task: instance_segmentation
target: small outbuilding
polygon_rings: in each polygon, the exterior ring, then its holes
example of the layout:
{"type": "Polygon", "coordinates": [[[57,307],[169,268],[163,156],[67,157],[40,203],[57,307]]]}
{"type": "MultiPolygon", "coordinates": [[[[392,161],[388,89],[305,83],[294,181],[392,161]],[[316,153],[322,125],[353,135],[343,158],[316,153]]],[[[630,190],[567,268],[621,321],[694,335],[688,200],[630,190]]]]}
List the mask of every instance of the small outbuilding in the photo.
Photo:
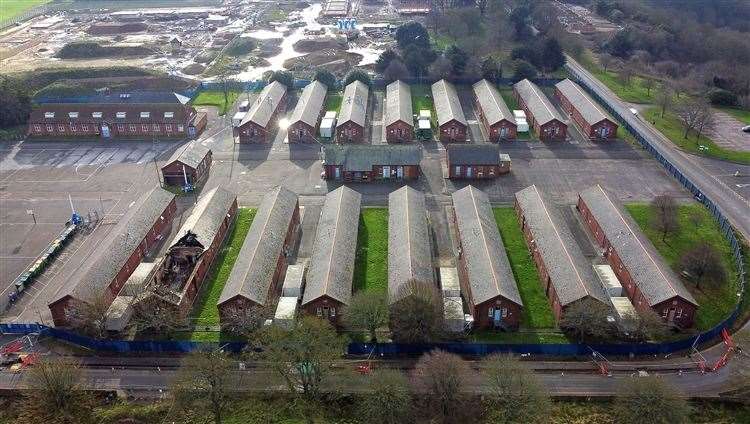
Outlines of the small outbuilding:
{"type": "Polygon", "coordinates": [[[486,144],[452,144],[446,146],[446,158],[448,169],[448,175],[450,179],[490,179],[511,172],[511,161],[509,155],[500,153],[500,147],[496,144],[484,143],[486,144]]]}
{"type": "Polygon", "coordinates": [[[473,85],[473,89],[476,111],[490,142],[496,142],[503,140],[512,140],[516,138],[517,128],[515,118],[503,99],[500,93],[496,87],[486,79],[482,79],[473,85]]]}
{"type": "Polygon", "coordinates": [[[467,132],[468,124],[462,109],[458,95],[454,85],[443,79],[432,84],[432,96],[437,116],[439,131],[439,140],[443,142],[463,142],[467,141],[467,132]]]}
{"type": "Polygon", "coordinates": [[[607,113],[577,84],[567,78],[555,85],[555,94],[564,109],[581,129],[584,135],[592,140],[604,140],[616,138],[618,126],[612,117],[607,113]]]}
{"type": "Polygon", "coordinates": [[[168,160],[161,170],[164,183],[171,186],[184,186],[186,185],[195,186],[207,179],[212,161],[212,151],[207,147],[197,141],[191,141],[187,145],[179,147],[168,160]]]}
{"type": "Polygon", "coordinates": [[[405,142],[414,140],[414,130],[412,110],[412,103],[410,86],[403,81],[397,80],[387,85],[386,90],[386,98],[384,114],[384,124],[387,142],[405,142]]]}
{"type": "Polygon", "coordinates": [[[275,132],[278,116],[284,105],[286,99],[287,87],[277,81],[274,81],[265,86],[257,98],[250,107],[237,129],[240,143],[269,143],[273,141],[273,135],[275,132]]]}
{"type": "Polygon", "coordinates": [[[529,126],[533,128],[540,140],[544,141],[557,140],[565,140],[567,133],[567,125],[563,117],[538,86],[527,79],[525,79],[513,85],[514,95],[519,105],[525,112],[529,126]]]}
{"type": "Polygon", "coordinates": [[[422,146],[410,144],[408,145],[326,145],[322,146],[323,175],[325,179],[349,182],[361,182],[407,180],[417,179],[420,174],[420,164],[422,157],[422,146]]]}
{"type": "Polygon", "coordinates": [[[360,143],[364,141],[364,131],[366,118],[369,90],[368,86],[360,81],[356,80],[345,87],[339,115],[336,128],[336,141],[340,143],[360,143]]]}
{"type": "Polygon", "coordinates": [[[318,127],[318,123],[324,110],[323,107],[327,92],[327,87],[319,81],[313,81],[303,89],[296,106],[289,120],[288,135],[289,142],[316,142],[316,131],[318,127]]]}

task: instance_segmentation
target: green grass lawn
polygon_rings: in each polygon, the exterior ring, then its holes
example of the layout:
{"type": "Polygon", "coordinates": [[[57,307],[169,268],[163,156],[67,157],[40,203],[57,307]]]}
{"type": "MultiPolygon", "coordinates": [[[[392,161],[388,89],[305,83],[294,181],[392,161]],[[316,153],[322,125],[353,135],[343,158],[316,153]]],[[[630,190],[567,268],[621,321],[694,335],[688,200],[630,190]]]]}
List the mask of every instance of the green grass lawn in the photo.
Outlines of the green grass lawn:
{"type": "MultiPolygon", "coordinates": [[[[208,276],[201,289],[190,316],[196,327],[215,326],[219,324],[219,318],[217,303],[226,282],[235,263],[255,215],[257,209],[245,208],[239,208],[236,219],[229,236],[212,266],[208,276]]],[[[199,327],[190,334],[190,340],[210,341],[214,338],[218,339],[219,333],[214,331],[205,332],[199,327]]]]}
{"type": "Polygon", "coordinates": [[[750,110],[736,108],[730,107],[721,107],[717,109],[732,115],[742,122],[746,124],[750,125],[750,110]]]}
{"type": "Polygon", "coordinates": [[[594,59],[591,52],[587,52],[577,61],[623,100],[627,102],[645,104],[654,102],[655,87],[648,91],[643,85],[643,78],[636,76],[631,78],[630,82],[626,83],[620,79],[616,73],[610,70],[604,71],[598,63],[594,59]]]}
{"type": "Polygon", "coordinates": [[[328,93],[325,102],[325,111],[334,111],[338,114],[342,102],[343,96],[341,93],[328,93]]]}
{"type": "Polygon", "coordinates": [[[15,17],[34,7],[50,2],[52,0],[0,0],[0,21],[1,21],[15,17]]]}
{"type": "Polygon", "coordinates": [[[678,275],[680,271],[679,264],[680,257],[687,251],[701,242],[708,242],[721,253],[730,276],[730,282],[718,288],[712,288],[707,285],[702,286],[699,291],[692,282],[684,281],[686,285],[700,305],[696,320],[696,329],[701,331],[709,329],[727,317],[736,304],[737,281],[736,277],[737,271],[728,241],[724,238],[718,225],[705,208],[697,203],[686,205],[680,205],[678,213],[680,228],[677,234],[671,235],[666,239],[666,243],[661,241],[661,233],[652,229],[650,224],[651,210],[649,204],[627,204],[626,208],[662,256],[678,275]],[[693,222],[693,214],[698,221],[696,226],[693,222]]]}
{"type": "Polygon", "coordinates": [[[359,224],[356,256],[353,279],[353,291],[364,290],[386,293],[388,285],[388,208],[366,208],[362,210],[359,224]]]}
{"type": "Polygon", "coordinates": [[[692,153],[704,156],[746,164],[750,164],[750,152],[735,151],[724,149],[718,146],[710,139],[704,136],[697,140],[693,131],[690,133],[687,139],[684,138],[684,130],[678,117],[671,112],[666,112],[663,119],[661,116],[661,109],[658,107],[653,107],[643,111],[643,117],[649,121],[670,140],[681,148],[692,153]],[[699,149],[699,144],[708,147],[703,150],[699,149]]]}
{"type": "Polygon", "coordinates": [[[473,332],[468,336],[469,342],[478,343],[492,343],[515,344],[565,344],[573,342],[565,336],[562,332],[556,330],[542,331],[501,332],[490,330],[479,330],[473,332]]]}
{"type": "Polygon", "coordinates": [[[429,110],[431,114],[431,124],[433,129],[437,128],[437,115],[434,106],[431,90],[431,86],[426,84],[417,84],[411,86],[412,108],[413,115],[419,116],[420,110],[429,110]]]}
{"type": "Polygon", "coordinates": [[[241,93],[238,91],[228,91],[228,102],[225,103],[224,95],[223,91],[203,90],[193,99],[192,104],[195,106],[213,106],[219,108],[219,115],[225,115],[227,111],[234,103],[241,93]]]}
{"type": "Polygon", "coordinates": [[[556,328],[551,308],[542,288],[535,264],[530,254],[518,222],[516,214],[512,207],[501,207],[493,209],[496,222],[501,235],[524,306],[524,313],[521,323],[521,327],[538,329],[545,328],[556,328]]]}

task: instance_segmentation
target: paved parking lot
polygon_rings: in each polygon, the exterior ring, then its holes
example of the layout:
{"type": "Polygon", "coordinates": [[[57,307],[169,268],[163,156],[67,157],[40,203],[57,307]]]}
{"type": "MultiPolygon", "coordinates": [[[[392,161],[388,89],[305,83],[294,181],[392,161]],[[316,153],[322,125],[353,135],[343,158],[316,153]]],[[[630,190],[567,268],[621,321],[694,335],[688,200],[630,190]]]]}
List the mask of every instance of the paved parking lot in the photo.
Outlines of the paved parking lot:
{"type": "Polygon", "coordinates": [[[746,124],[740,121],[733,116],[723,111],[714,110],[714,118],[715,122],[713,127],[706,131],[706,135],[714,141],[719,146],[725,149],[743,151],[750,151],[750,134],[740,131],[746,124]]]}

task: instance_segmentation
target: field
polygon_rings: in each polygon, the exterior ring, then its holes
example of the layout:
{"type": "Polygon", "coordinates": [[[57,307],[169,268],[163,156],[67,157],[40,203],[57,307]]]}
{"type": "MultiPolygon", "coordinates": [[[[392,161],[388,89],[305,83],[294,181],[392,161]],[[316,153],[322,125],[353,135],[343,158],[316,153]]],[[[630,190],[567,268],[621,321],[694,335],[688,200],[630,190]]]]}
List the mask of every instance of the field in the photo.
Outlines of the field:
{"type": "Polygon", "coordinates": [[[635,76],[627,83],[621,80],[617,74],[610,70],[605,71],[599,64],[594,61],[591,52],[586,52],[585,56],[577,60],[583,66],[611,90],[621,99],[626,102],[646,104],[653,103],[656,86],[649,91],[643,86],[643,78],[635,76]]]}
{"type": "Polygon", "coordinates": [[[709,329],[728,316],[736,303],[736,276],[737,270],[733,260],[730,246],[722,234],[720,229],[707,210],[699,204],[680,205],[678,213],[680,228],[676,234],[668,236],[665,243],[661,241],[661,233],[653,230],[650,224],[651,210],[649,204],[630,204],[625,207],[659,252],[676,273],[680,274],[679,260],[684,253],[701,242],[706,242],[719,251],[724,259],[724,264],[729,272],[730,282],[720,287],[714,288],[705,283],[699,291],[692,282],[684,282],[700,305],[696,320],[696,329],[703,331],[709,329]]]}
{"type": "Polygon", "coordinates": [[[367,208],[362,210],[360,217],[353,281],[353,291],[363,290],[383,293],[387,293],[388,279],[388,208],[367,208]]]}
{"type": "Polygon", "coordinates": [[[193,307],[191,318],[195,327],[210,327],[210,332],[194,331],[190,338],[193,340],[208,341],[205,337],[212,338],[218,337],[219,333],[214,327],[219,324],[218,310],[216,305],[226,282],[233,267],[254,218],[256,210],[248,208],[239,208],[236,220],[225,244],[215,261],[193,307]]]}
{"type": "Polygon", "coordinates": [[[52,0],[2,0],[0,3],[0,22],[17,16],[34,7],[50,2],[52,0]]]}
{"type": "Polygon", "coordinates": [[[342,101],[343,97],[341,93],[330,93],[326,96],[325,105],[325,111],[334,111],[338,114],[342,101]]]}
{"type": "Polygon", "coordinates": [[[665,113],[664,118],[661,117],[661,110],[657,107],[653,107],[644,111],[642,116],[650,122],[653,122],[655,127],[674,143],[681,148],[692,153],[724,160],[732,161],[744,164],[750,164],[750,152],[746,152],[727,150],[719,147],[710,139],[704,136],[697,139],[692,131],[685,140],[684,135],[684,130],[678,117],[670,112],[665,113]],[[700,149],[699,145],[706,146],[708,149],[700,149]]]}
{"type": "Polygon", "coordinates": [[[228,102],[225,103],[224,94],[222,91],[202,91],[193,99],[192,104],[195,106],[213,106],[219,108],[219,115],[225,115],[227,111],[234,103],[240,94],[240,91],[229,91],[227,98],[228,102]]]}
{"type": "Polygon", "coordinates": [[[515,212],[512,207],[493,208],[495,219],[503,241],[524,306],[524,315],[521,323],[521,327],[538,329],[555,327],[554,317],[548,301],[542,289],[536,267],[529,252],[515,212]]]}

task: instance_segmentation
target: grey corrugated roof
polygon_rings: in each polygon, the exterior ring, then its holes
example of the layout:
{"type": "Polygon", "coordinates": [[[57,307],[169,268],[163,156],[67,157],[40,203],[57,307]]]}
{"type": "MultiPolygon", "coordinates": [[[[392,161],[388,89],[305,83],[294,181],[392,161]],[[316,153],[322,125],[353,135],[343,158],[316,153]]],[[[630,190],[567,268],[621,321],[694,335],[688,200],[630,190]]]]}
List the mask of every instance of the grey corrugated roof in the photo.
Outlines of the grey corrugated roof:
{"type": "Polygon", "coordinates": [[[482,79],[473,85],[473,90],[483,114],[489,125],[493,125],[503,120],[505,120],[515,125],[516,123],[514,116],[506,104],[497,88],[486,79],[482,79]]]}
{"type": "Polygon", "coordinates": [[[450,165],[498,165],[500,162],[500,146],[496,144],[485,143],[481,144],[446,144],[446,154],[450,165]]]}
{"type": "Polygon", "coordinates": [[[497,227],[488,197],[485,193],[470,185],[453,193],[452,198],[461,245],[468,276],[468,287],[472,293],[465,293],[473,305],[477,305],[497,297],[501,296],[519,305],[523,305],[502,240],[497,227]]]}
{"type": "Polygon", "coordinates": [[[324,103],[327,92],[327,87],[319,81],[313,81],[304,88],[299,98],[296,106],[289,120],[290,125],[300,121],[312,127],[316,127],[318,118],[324,103]]]}
{"type": "Polygon", "coordinates": [[[556,88],[566,97],[581,114],[585,121],[591,125],[598,123],[605,119],[614,122],[614,121],[600,106],[596,104],[590,96],[586,93],[575,83],[568,79],[564,80],[556,84],[556,88]]]}
{"type": "Polygon", "coordinates": [[[538,250],[540,254],[562,306],[567,305],[588,296],[605,302],[603,290],[598,283],[590,261],[585,257],[559,212],[549,199],[540,192],[534,184],[514,194],[533,238],[532,250],[538,250]]]}
{"type": "Polygon", "coordinates": [[[526,79],[514,84],[514,89],[520,96],[539,125],[543,125],[555,119],[561,122],[566,121],[537,85],[526,79]]]}
{"type": "Polygon", "coordinates": [[[240,251],[236,261],[218,301],[219,305],[237,296],[242,296],[260,305],[265,305],[268,292],[273,279],[279,257],[282,253],[284,241],[295,210],[298,202],[296,194],[283,187],[277,187],[264,196],[240,251]]]}
{"type": "Polygon", "coordinates": [[[453,85],[445,80],[440,80],[431,85],[433,101],[436,112],[439,126],[452,120],[456,120],[462,124],[467,126],[467,121],[464,115],[456,89],[453,85]]]}
{"type": "Polygon", "coordinates": [[[405,186],[389,194],[388,200],[389,214],[388,232],[389,236],[388,247],[388,285],[389,303],[392,304],[401,299],[401,287],[411,279],[427,283],[434,284],[434,277],[429,230],[427,220],[427,214],[424,194],[408,186],[405,186]]]}
{"type": "Polygon", "coordinates": [[[182,146],[177,149],[167,161],[165,166],[177,161],[196,169],[203,159],[209,154],[210,150],[209,148],[203,145],[199,141],[195,140],[188,143],[186,146],[182,146]]]}
{"type": "Polygon", "coordinates": [[[696,300],[657,252],[653,246],[615,197],[598,185],[580,192],[580,196],[601,228],[608,240],[637,286],[651,306],[658,304],[675,296],[679,296],[696,305],[696,300]]]}
{"type": "Polygon", "coordinates": [[[346,86],[343,95],[337,127],[347,122],[351,121],[363,127],[365,125],[369,88],[363,83],[357,80],[346,86]]]}
{"type": "Polygon", "coordinates": [[[156,188],[141,197],[137,203],[130,208],[111,231],[97,246],[92,254],[79,269],[75,271],[71,277],[66,280],[67,284],[58,291],[50,304],[54,303],[69,295],[77,299],[85,301],[92,301],[104,291],[114,279],[125,263],[145,237],[155,223],[174,198],[174,194],[160,188],[156,188]]]}
{"type": "Polygon", "coordinates": [[[419,165],[422,158],[422,150],[420,145],[355,145],[351,144],[341,145],[335,145],[329,144],[322,147],[324,164],[329,165],[342,165],[346,171],[370,171],[374,165],[388,165],[392,166],[419,165]]]}
{"type": "Polygon", "coordinates": [[[349,304],[352,294],[353,272],[356,253],[361,197],[359,193],[347,187],[343,186],[327,194],[318,225],[306,281],[302,305],[305,305],[324,296],[338,301],[345,305],[349,304]]]}
{"type": "Polygon", "coordinates": [[[199,242],[207,249],[211,245],[231,206],[236,201],[236,195],[220,187],[216,187],[201,196],[188,217],[184,220],[183,224],[170,243],[171,246],[178,242],[188,231],[194,233],[198,242],[199,242]]]}
{"type": "Polygon", "coordinates": [[[400,120],[413,127],[412,104],[410,86],[402,81],[398,80],[387,85],[386,90],[386,101],[384,113],[384,125],[388,126],[400,120]]]}
{"type": "Polygon", "coordinates": [[[250,107],[240,124],[241,125],[251,121],[260,126],[265,128],[268,124],[274,112],[279,105],[281,99],[286,93],[287,87],[277,81],[273,82],[265,86],[259,95],[250,107]]]}

